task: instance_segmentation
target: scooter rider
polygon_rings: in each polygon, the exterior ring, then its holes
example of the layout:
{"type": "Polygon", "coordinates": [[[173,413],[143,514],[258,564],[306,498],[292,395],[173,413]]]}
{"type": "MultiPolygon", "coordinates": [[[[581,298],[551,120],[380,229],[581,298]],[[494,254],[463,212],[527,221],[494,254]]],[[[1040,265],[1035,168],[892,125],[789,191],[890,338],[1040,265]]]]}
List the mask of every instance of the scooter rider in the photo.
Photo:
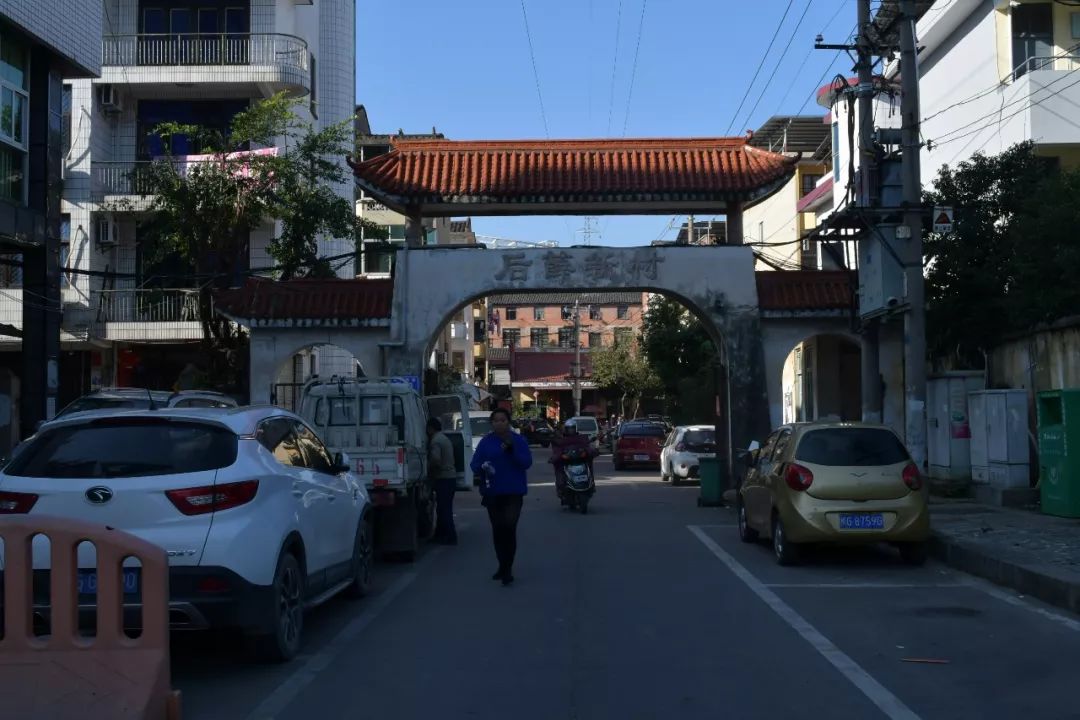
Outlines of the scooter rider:
{"type": "Polygon", "coordinates": [[[558,497],[562,500],[566,482],[566,478],[563,468],[564,462],[561,457],[568,451],[586,447],[589,451],[589,469],[592,473],[592,458],[596,457],[599,453],[596,449],[591,447],[588,437],[578,433],[576,423],[572,420],[568,420],[563,425],[562,434],[552,439],[551,446],[552,453],[549,462],[553,464],[555,471],[556,490],[558,497]]]}

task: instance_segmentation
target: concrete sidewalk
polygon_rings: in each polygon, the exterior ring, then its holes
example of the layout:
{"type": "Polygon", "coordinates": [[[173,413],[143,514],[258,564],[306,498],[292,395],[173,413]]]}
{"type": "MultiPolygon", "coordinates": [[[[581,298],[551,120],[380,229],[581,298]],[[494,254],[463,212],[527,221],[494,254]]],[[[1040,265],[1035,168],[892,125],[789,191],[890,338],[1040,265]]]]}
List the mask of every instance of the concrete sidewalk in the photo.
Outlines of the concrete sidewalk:
{"type": "Polygon", "coordinates": [[[950,566],[1080,614],[1080,520],[1060,518],[1042,514],[1035,509],[1021,509],[990,506],[967,500],[949,500],[931,497],[932,528],[935,534],[930,548],[934,556],[950,566]]]}

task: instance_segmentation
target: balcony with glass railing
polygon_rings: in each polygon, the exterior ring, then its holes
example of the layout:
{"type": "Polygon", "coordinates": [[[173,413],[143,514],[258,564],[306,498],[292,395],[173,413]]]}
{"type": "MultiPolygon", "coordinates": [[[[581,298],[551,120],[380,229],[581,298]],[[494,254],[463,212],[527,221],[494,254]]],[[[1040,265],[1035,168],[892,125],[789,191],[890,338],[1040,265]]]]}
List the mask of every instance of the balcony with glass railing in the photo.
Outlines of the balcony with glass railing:
{"type": "Polygon", "coordinates": [[[298,96],[311,91],[311,57],[306,41],[293,35],[270,33],[188,33],[184,34],[147,34],[106,36],[103,41],[102,60],[102,82],[123,85],[135,94],[163,84],[189,88],[194,92],[221,91],[223,87],[264,87],[273,92],[284,91],[298,96]]]}

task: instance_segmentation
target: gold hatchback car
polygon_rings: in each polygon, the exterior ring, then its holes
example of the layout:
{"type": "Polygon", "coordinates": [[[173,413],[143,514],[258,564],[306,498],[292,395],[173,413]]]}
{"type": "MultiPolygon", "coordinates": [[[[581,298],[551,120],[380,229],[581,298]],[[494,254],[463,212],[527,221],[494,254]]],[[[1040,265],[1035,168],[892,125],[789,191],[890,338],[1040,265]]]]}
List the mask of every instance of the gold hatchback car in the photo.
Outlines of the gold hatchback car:
{"type": "Polygon", "coordinates": [[[782,565],[797,564],[802,546],[813,543],[869,543],[881,541],[896,543],[904,560],[915,565],[925,561],[930,527],[927,495],[922,476],[899,437],[888,427],[861,423],[797,423],[778,427],[761,448],[750,452],[750,467],[736,497],[739,533],[743,542],[753,542],[762,536],[771,538],[777,561],[782,565]]]}

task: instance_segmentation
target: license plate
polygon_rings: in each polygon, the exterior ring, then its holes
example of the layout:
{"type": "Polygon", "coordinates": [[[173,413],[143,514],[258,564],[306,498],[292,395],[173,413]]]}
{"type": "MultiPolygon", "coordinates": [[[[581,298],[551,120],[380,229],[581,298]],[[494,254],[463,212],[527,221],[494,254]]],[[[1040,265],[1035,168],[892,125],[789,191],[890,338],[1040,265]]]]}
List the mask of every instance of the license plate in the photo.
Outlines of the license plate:
{"type": "MultiPolygon", "coordinates": [[[[96,571],[79,571],[77,578],[78,595],[96,595],[98,586],[98,580],[96,571]]],[[[133,569],[125,569],[122,574],[122,585],[124,594],[134,594],[138,593],[139,574],[137,570],[133,569]]]]}
{"type": "Polygon", "coordinates": [[[883,513],[840,513],[839,526],[842,529],[867,530],[883,530],[885,526],[883,513]]]}
{"type": "Polygon", "coordinates": [[[634,461],[650,461],[650,456],[646,454],[634,454],[634,461]]]}

